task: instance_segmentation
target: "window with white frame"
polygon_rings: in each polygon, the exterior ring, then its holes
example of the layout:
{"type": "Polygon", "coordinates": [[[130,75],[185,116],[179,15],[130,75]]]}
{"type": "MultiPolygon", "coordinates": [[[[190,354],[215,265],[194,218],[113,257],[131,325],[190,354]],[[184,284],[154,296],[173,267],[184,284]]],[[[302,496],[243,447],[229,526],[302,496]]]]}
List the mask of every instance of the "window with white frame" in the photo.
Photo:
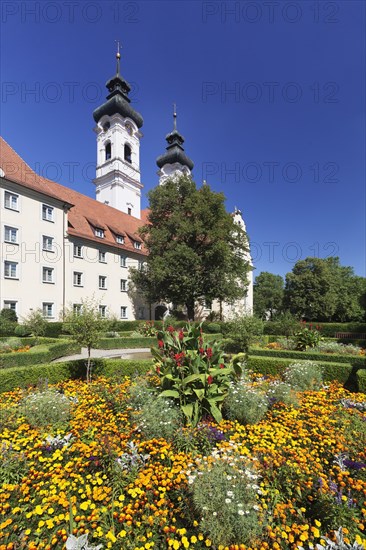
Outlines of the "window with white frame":
{"type": "Polygon", "coordinates": [[[17,279],[18,277],[18,262],[6,261],[4,263],[4,276],[7,278],[17,279]]]}
{"type": "Polygon", "coordinates": [[[99,289],[106,289],[107,287],[107,277],[105,276],[99,276],[99,289]]]}
{"type": "Polygon", "coordinates": [[[144,269],[145,263],[144,261],[140,260],[138,262],[138,270],[141,271],[144,269]]]}
{"type": "Polygon", "coordinates": [[[43,220],[53,222],[54,220],[54,208],[48,205],[44,204],[42,206],[42,218],[43,220]]]}
{"type": "Polygon", "coordinates": [[[5,208],[11,209],[12,210],[19,211],[19,195],[6,191],[5,190],[4,198],[4,202],[5,208]]]}
{"type": "Polygon", "coordinates": [[[121,255],[120,258],[120,263],[121,267],[127,267],[127,259],[125,255],[121,255]]]}
{"type": "Polygon", "coordinates": [[[104,230],[100,228],[95,228],[95,236],[100,238],[104,238],[104,230]]]}
{"type": "Polygon", "coordinates": [[[10,226],[5,225],[4,228],[4,241],[9,243],[16,244],[18,243],[18,229],[10,226]]]}
{"type": "Polygon", "coordinates": [[[106,252],[99,250],[99,254],[98,256],[99,258],[99,262],[102,263],[107,263],[106,258],[106,252]]]}
{"type": "Polygon", "coordinates": [[[126,306],[122,306],[121,309],[121,319],[126,319],[127,317],[127,308],[126,306]]]}
{"type": "Polygon", "coordinates": [[[123,279],[121,279],[120,282],[120,288],[121,292],[127,292],[127,280],[123,279]]]}
{"type": "Polygon", "coordinates": [[[9,309],[15,312],[17,311],[17,301],[8,300],[4,300],[3,305],[4,309],[9,309]]]}
{"type": "Polygon", "coordinates": [[[73,251],[74,258],[75,257],[82,258],[83,256],[83,249],[82,245],[78,244],[74,244],[73,251]]]}
{"type": "Polygon", "coordinates": [[[42,306],[43,316],[46,318],[53,318],[54,316],[54,303],[47,302],[43,302],[42,306]]]}
{"type": "Polygon", "coordinates": [[[124,244],[124,237],[121,235],[116,235],[116,242],[119,244],[124,244]]]}
{"type": "Polygon", "coordinates": [[[42,279],[43,283],[54,283],[54,268],[47,267],[43,267],[42,270],[42,279]]]}
{"type": "Polygon", "coordinates": [[[78,315],[81,313],[82,309],[82,305],[80,304],[73,304],[73,312],[78,315]]]}
{"type": "Polygon", "coordinates": [[[105,318],[106,318],[107,306],[105,305],[99,305],[99,311],[100,317],[105,318]]]}
{"type": "Polygon", "coordinates": [[[134,241],[134,247],[135,249],[139,249],[140,251],[141,247],[141,243],[137,241],[134,241]]]}
{"type": "Polygon", "coordinates": [[[53,245],[54,238],[49,236],[43,235],[42,238],[42,248],[44,251],[53,252],[54,250],[54,243],[53,245]]]}
{"type": "Polygon", "coordinates": [[[83,274],[82,272],[78,272],[74,271],[73,274],[73,285],[76,286],[83,286],[83,274]]]}

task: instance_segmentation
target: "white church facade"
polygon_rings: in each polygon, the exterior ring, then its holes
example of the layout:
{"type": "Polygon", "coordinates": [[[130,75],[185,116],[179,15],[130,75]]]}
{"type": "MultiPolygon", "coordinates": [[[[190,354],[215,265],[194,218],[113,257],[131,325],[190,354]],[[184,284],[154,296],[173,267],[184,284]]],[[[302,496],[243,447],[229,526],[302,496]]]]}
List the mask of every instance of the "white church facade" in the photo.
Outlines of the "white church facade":
{"type": "MultiPolygon", "coordinates": [[[[96,200],[36,174],[4,139],[0,138],[0,214],[1,236],[0,307],[13,309],[20,319],[39,307],[48,320],[59,320],[65,308],[79,309],[82,299],[94,298],[103,317],[113,316],[122,319],[152,319],[156,317],[157,304],[147,304],[141,296],[129,286],[129,267],[141,268],[146,260],[147,252],[139,235],[139,228],[146,223],[148,211],[141,209],[140,141],[143,118],[132,106],[129,97],[130,86],[120,75],[120,56],[117,52],[117,72],[106,84],[109,93],[106,101],[92,113],[96,122],[97,160],[95,184],[96,200]]],[[[159,184],[164,184],[165,179],[183,174],[191,175],[193,163],[184,152],[183,139],[176,127],[176,113],[174,113],[174,129],[167,137],[167,151],[157,159],[159,184]]],[[[236,311],[252,314],[253,294],[252,270],[249,272],[247,295],[234,305],[212,303],[212,310],[221,309],[224,318],[229,317],[236,311]]],[[[235,221],[246,229],[241,213],[237,210],[233,215],[235,221]]],[[[211,310],[199,308],[198,314],[205,317],[211,310]]],[[[250,252],[245,252],[246,258],[252,267],[250,252]]]]}

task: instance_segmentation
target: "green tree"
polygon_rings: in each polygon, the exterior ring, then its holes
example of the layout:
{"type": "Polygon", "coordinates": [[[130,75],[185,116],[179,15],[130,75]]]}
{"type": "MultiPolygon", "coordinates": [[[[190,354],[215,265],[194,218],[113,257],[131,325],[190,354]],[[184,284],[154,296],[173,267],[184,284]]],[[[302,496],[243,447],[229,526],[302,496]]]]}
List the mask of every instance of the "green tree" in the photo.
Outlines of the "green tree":
{"type": "Polygon", "coordinates": [[[327,258],[328,259],[312,258],[307,258],[296,263],[291,273],[286,274],[286,280],[284,302],[285,307],[294,315],[312,321],[328,321],[341,322],[363,320],[362,297],[365,287],[364,278],[355,276],[352,268],[341,266],[337,257],[327,258]]]}
{"type": "Polygon", "coordinates": [[[284,286],[284,279],[279,275],[275,275],[269,272],[261,272],[256,278],[253,287],[253,296],[254,312],[259,318],[266,319],[273,320],[273,318],[281,312],[283,306],[284,286]]]}
{"type": "Polygon", "coordinates": [[[41,309],[37,309],[31,312],[24,318],[23,324],[26,330],[28,330],[31,334],[37,338],[45,335],[47,326],[47,322],[44,317],[43,313],[41,309]]]}
{"type": "Polygon", "coordinates": [[[143,293],[149,302],[164,301],[186,306],[188,318],[193,320],[195,302],[204,299],[209,301],[216,300],[231,302],[245,295],[246,291],[248,266],[243,253],[247,246],[246,234],[233,220],[232,216],[225,211],[224,194],[213,192],[207,184],[198,189],[189,177],[182,177],[177,180],[170,180],[149,192],[150,208],[148,223],[139,231],[149,253],[145,267],[141,270],[131,270],[131,277],[139,291],[143,293]]]}
{"type": "Polygon", "coordinates": [[[91,349],[97,344],[100,337],[100,333],[104,325],[104,321],[100,316],[98,304],[93,299],[82,299],[80,312],[71,308],[65,311],[63,327],[65,331],[71,334],[76,342],[82,346],[87,348],[88,357],[87,358],[87,373],[86,371],[87,382],[91,382],[91,349]]]}

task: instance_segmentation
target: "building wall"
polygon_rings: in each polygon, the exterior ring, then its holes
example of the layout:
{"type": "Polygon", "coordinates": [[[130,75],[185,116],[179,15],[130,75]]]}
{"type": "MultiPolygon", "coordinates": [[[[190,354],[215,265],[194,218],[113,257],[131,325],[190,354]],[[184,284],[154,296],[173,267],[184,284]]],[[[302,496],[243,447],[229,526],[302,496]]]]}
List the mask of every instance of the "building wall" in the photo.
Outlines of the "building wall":
{"type": "Polygon", "coordinates": [[[129,268],[138,266],[145,259],[141,255],[111,247],[104,244],[68,236],[66,232],[67,224],[67,213],[59,201],[45,197],[22,186],[2,180],[0,192],[1,263],[0,284],[0,309],[15,303],[17,316],[21,319],[28,315],[31,310],[43,309],[43,304],[52,304],[52,313],[48,310],[50,320],[59,321],[64,308],[80,303],[82,299],[92,298],[98,303],[106,306],[106,316],[113,316],[130,320],[141,318],[150,319],[150,309],[133,290],[129,282],[129,268]],[[17,210],[5,207],[5,191],[17,197],[17,210]],[[16,242],[6,242],[5,236],[6,228],[16,230],[16,242]],[[43,220],[42,205],[52,208],[52,221],[43,220]],[[52,238],[52,250],[43,250],[43,237],[52,238]],[[11,266],[15,266],[14,278],[6,275],[6,262],[11,262],[11,266]],[[74,245],[80,245],[82,258],[75,256],[74,245]],[[99,279],[100,275],[105,277],[106,288],[100,288],[99,279]],[[80,287],[74,277],[74,272],[82,274],[80,287]],[[126,267],[121,266],[121,253],[126,257],[126,267]],[[121,279],[126,281],[126,290],[121,290],[121,279]],[[126,307],[126,316],[122,317],[121,307],[126,307]],[[100,257],[99,253],[104,253],[105,258],[100,257]]]}
{"type": "Polygon", "coordinates": [[[0,308],[6,307],[11,302],[16,302],[16,311],[19,317],[27,315],[31,309],[42,308],[43,303],[53,303],[53,317],[57,318],[61,308],[64,288],[62,263],[63,253],[63,234],[66,215],[60,202],[47,197],[41,197],[37,194],[10,182],[6,182],[0,191],[1,258],[0,301],[0,308]],[[5,206],[5,195],[6,191],[18,197],[18,209],[13,209],[5,206]],[[5,233],[7,227],[16,229],[16,242],[7,242],[5,233]],[[16,264],[15,278],[10,277],[5,273],[7,261],[16,264]],[[48,221],[43,219],[42,210],[43,204],[51,208],[52,220],[48,221]],[[52,251],[43,250],[43,236],[52,238],[52,251]],[[49,269],[51,275],[44,276],[43,268],[49,269]]]}

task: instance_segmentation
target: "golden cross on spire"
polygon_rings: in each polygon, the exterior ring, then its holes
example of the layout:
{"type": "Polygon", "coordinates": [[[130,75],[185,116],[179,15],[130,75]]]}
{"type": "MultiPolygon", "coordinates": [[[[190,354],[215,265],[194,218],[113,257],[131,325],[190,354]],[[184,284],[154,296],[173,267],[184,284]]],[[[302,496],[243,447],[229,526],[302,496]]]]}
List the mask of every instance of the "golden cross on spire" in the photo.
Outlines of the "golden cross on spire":
{"type": "Polygon", "coordinates": [[[119,40],[115,40],[115,41],[117,45],[117,52],[116,54],[117,64],[116,72],[119,76],[120,70],[120,57],[121,59],[120,50],[120,42],[119,40]]]}

